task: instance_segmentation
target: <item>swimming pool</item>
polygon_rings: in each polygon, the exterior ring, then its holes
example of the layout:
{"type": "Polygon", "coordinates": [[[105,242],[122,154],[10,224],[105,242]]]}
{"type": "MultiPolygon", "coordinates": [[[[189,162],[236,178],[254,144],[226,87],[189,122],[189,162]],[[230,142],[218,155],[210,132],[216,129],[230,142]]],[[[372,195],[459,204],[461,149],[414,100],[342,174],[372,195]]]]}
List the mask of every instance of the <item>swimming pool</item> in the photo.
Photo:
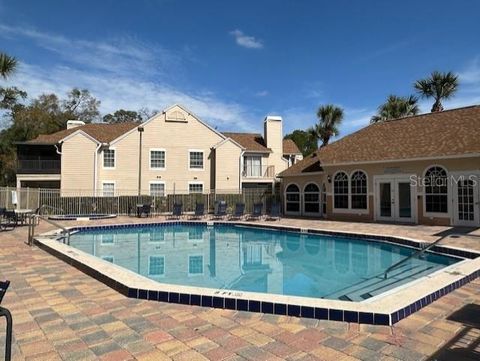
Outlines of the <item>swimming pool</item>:
{"type": "Polygon", "coordinates": [[[312,234],[304,234],[282,230],[256,228],[227,224],[207,226],[207,224],[178,224],[148,225],[131,228],[124,227],[105,229],[85,229],[73,234],[70,239],[70,246],[154,280],[162,283],[225,290],[253,292],[291,296],[332,299],[348,301],[363,301],[430,274],[455,263],[461,259],[427,252],[420,258],[415,257],[394,270],[384,279],[383,274],[388,267],[413,253],[415,249],[392,244],[358,238],[312,234]]]}
{"type": "Polygon", "coordinates": [[[210,222],[165,221],[153,224],[124,224],[77,226],[69,228],[71,239],[62,235],[62,230],[54,230],[35,237],[34,241],[37,246],[130,298],[232,310],[378,325],[392,325],[463,285],[480,277],[480,254],[471,250],[437,245],[422,259],[414,259],[383,278],[383,270],[397,260],[422,247],[422,242],[414,239],[372,234],[357,234],[310,228],[299,228],[276,224],[260,224],[256,222],[210,222]]]}
{"type": "Polygon", "coordinates": [[[65,215],[52,215],[48,216],[48,219],[55,220],[71,221],[84,220],[97,220],[115,218],[118,216],[114,214],[67,214],[65,215]]]}

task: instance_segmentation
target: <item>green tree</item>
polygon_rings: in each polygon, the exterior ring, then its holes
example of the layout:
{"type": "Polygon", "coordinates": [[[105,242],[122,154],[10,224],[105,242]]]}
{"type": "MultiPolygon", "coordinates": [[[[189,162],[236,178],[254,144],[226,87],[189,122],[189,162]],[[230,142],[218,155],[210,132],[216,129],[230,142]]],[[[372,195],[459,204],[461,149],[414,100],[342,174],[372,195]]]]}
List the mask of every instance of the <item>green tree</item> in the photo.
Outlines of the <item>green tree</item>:
{"type": "Polygon", "coordinates": [[[323,106],[320,106],[317,112],[317,117],[320,122],[307,130],[313,138],[322,142],[321,147],[327,146],[332,136],[339,136],[339,130],[338,128],[342,121],[344,117],[344,112],[342,108],[332,104],[328,104],[323,106]]]}
{"type": "Polygon", "coordinates": [[[142,116],[138,113],[135,111],[126,110],[122,109],[120,109],[111,114],[106,114],[103,118],[103,122],[110,123],[136,122],[142,121],[142,116]]]}
{"type": "Polygon", "coordinates": [[[317,139],[308,132],[304,130],[294,130],[293,132],[286,135],[283,139],[291,139],[297,146],[302,153],[304,157],[314,152],[318,147],[317,139]]]}
{"type": "Polygon", "coordinates": [[[443,111],[442,101],[448,99],[453,96],[458,89],[459,84],[458,80],[458,76],[451,72],[445,72],[433,71],[430,76],[424,79],[417,80],[414,84],[414,87],[421,96],[425,98],[433,98],[435,101],[432,107],[431,112],[443,111]]]}
{"type": "Polygon", "coordinates": [[[412,95],[406,97],[402,97],[394,95],[389,95],[385,103],[384,103],[378,107],[378,113],[371,118],[371,123],[374,123],[408,116],[415,115],[419,113],[418,98],[412,95]]]}
{"type": "Polygon", "coordinates": [[[86,90],[74,89],[68,93],[66,98],[62,100],[56,94],[44,94],[32,100],[26,105],[17,104],[11,107],[11,112],[7,115],[8,119],[7,127],[0,132],[0,184],[14,184],[15,180],[16,153],[15,142],[22,141],[26,141],[34,138],[41,134],[49,134],[66,128],[67,121],[71,119],[79,119],[85,121],[89,121],[99,114],[98,107],[100,103],[86,90]]]}
{"type": "Polygon", "coordinates": [[[5,79],[6,79],[11,75],[13,74],[17,67],[18,63],[17,59],[2,52],[0,52],[0,76],[5,79]]]}
{"type": "Polygon", "coordinates": [[[100,113],[98,109],[101,102],[91,95],[87,89],[82,89],[74,88],[67,94],[67,98],[61,102],[62,111],[67,115],[69,119],[80,120],[89,123],[96,120],[100,120],[100,113]]]}

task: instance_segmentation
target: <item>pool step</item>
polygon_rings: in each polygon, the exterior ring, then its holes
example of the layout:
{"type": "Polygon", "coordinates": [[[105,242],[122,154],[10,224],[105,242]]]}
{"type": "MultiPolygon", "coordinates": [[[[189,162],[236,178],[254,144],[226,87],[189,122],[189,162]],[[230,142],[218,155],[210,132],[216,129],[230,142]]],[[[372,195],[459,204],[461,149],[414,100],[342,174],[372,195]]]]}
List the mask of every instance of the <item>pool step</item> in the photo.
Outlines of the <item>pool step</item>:
{"type": "Polygon", "coordinates": [[[340,299],[358,301],[364,300],[380,294],[394,288],[402,285],[431,273],[439,268],[432,265],[425,267],[417,265],[406,269],[404,269],[399,272],[392,274],[389,278],[385,279],[382,277],[376,277],[356,285],[342,295],[338,297],[340,299]]]}

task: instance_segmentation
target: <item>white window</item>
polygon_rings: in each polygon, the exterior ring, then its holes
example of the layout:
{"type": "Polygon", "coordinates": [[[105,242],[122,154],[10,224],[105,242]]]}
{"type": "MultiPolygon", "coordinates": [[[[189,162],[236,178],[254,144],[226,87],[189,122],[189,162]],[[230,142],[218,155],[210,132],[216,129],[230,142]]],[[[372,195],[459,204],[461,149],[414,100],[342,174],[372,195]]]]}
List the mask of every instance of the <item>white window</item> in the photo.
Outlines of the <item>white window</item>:
{"type": "Polygon", "coordinates": [[[343,172],[340,172],[335,175],[334,180],[334,208],[341,209],[349,209],[349,180],[347,174],[343,172]]]}
{"type": "Polygon", "coordinates": [[[261,177],[263,176],[262,167],[262,157],[260,156],[245,156],[244,159],[244,176],[247,177],[261,177]]]}
{"type": "Polygon", "coordinates": [[[291,213],[296,213],[300,212],[300,190],[298,186],[294,184],[289,184],[291,185],[288,185],[285,192],[286,206],[286,212],[291,213]]]}
{"type": "Polygon", "coordinates": [[[189,169],[192,170],[203,170],[204,168],[204,152],[202,151],[193,150],[189,151],[189,169]]]}
{"type": "Polygon", "coordinates": [[[165,169],[166,161],[166,155],[165,150],[157,149],[152,149],[154,150],[150,150],[150,168],[153,169],[165,169]]]}
{"type": "Polygon", "coordinates": [[[115,150],[113,149],[105,149],[103,152],[103,168],[115,168],[115,150]]]}
{"type": "Polygon", "coordinates": [[[189,193],[203,193],[203,183],[189,183],[189,193]]]}
{"type": "Polygon", "coordinates": [[[158,196],[162,197],[165,196],[165,183],[163,182],[150,182],[150,195],[153,196],[158,196]]]}
{"type": "Polygon", "coordinates": [[[154,276],[159,276],[164,275],[165,271],[165,260],[164,256],[150,256],[149,259],[149,275],[154,276]]]}
{"type": "Polygon", "coordinates": [[[446,170],[443,167],[435,166],[428,169],[425,174],[425,208],[427,213],[448,213],[448,179],[446,170]]]}
{"type": "Polygon", "coordinates": [[[115,182],[111,182],[108,181],[104,182],[103,183],[103,196],[106,197],[111,197],[115,196],[115,182]]]}
{"type": "Polygon", "coordinates": [[[360,209],[367,210],[367,178],[366,174],[362,171],[355,171],[351,177],[351,209],[360,209]]]}
{"type": "Polygon", "coordinates": [[[203,256],[199,255],[201,256],[189,256],[189,273],[190,275],[203,274],[203,256]]]}

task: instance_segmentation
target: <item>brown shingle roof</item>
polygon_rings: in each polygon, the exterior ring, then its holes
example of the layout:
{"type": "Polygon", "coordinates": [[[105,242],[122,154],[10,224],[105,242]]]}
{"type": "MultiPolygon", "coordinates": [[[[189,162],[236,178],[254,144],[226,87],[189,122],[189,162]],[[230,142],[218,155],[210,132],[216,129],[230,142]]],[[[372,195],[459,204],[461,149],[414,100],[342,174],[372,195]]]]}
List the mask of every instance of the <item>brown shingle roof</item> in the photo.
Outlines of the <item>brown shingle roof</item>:
{"type": "Polygon", "coordinates": [[[109,143],[135,127],[139,125],[139,123],[129,122],[124,123],[110,124],[93,123],[69,129],[65,129],[51,134],[40,135],[36,138],[27,142],[29,144],[55,144],[76,131],[81,130],[83,131],[101,143],[109,143]]]}
{"type": "Polygon", "coordinates": [[[266,146],[264,139],[260,134],[256,133],[242,133],[224,132],[223,134],[228,137],[232,139],[239,144],[248,151],[267,152],[271,152],[271,149],[266,146]]]}
{"type": "MultiPolygon", "coordinates": [[[[227,132],[223,132],[224,135],[232,139],[239,144],[248,151],[267,152],[271,152],[271,149],[267,147],[264,139],[261,134],[255,133],[243,133],[227,132]]],[[[290,139],[283,139],[283,154],[301,154],[296,144],[290,139]]]]}
{"type": "Polygon", "coordinates": [[[282,176],[286,176],[311,172],[310,168],[316,164],[318,169],[321,166],[348,163],[355,163],[422,158],[429,158],[447,156],[457,156],[467,154],[480,154],[480,106],[472,106],[435,113],[431,113],[372,124],[339,140],[319,149],[313,156],[308,156],[302,161],[297,163],[280,174],[282,176]]]}
{"type": "Polygon", "coordinates": [[[292,139],[284,139],[283,142],[283,154],[301,154],[301,153],[298,147],[292,139]]]}

